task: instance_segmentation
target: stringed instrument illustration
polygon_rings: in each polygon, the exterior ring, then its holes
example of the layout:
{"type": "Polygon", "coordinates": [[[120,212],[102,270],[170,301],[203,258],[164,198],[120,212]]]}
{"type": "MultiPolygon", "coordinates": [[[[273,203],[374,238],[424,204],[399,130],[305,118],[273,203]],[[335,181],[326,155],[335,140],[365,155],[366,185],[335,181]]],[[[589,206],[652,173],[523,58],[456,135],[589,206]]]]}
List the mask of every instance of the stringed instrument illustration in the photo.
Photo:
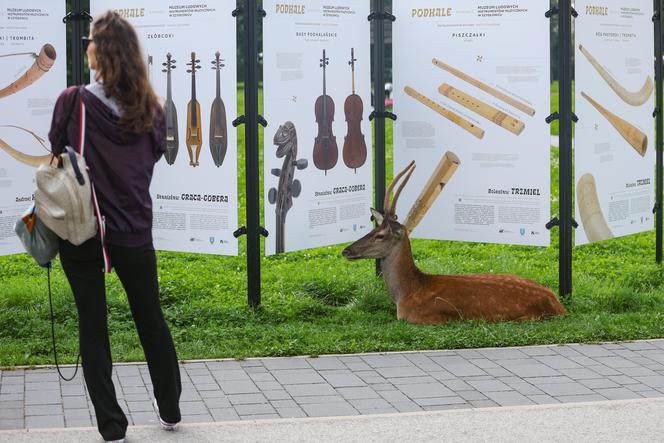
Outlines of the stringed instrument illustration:
{"type": "Polygon", "coordinates": [[[315,140],[313,158],[316,168],[325,171],[325,174],[336,166],[338,159],[338,148],[336,138],[333,134],[332,123],[334,121],[335,105],[333,99],[326,93],[326,68],[329,64],[329,58],[325,56],[327,51],[323,50],[323,57],[320,61],[320,66],[323,70],[323,94],[319,96],[315,103],[315,109],[316,121],[318,125],[318,134],[315,140]]]}
{"type": "Polygon", "coordinates": [[[354,48],[351,48],[351,58],[349,64],[352,70],[352,94],[347,97],[344,106],[345,115],[348,127],[348,131],[344,141],[343,152],[343,160],[347,167],[356,170],[365,164],[367,156],[367,148],[364,136],[361,129],[361,123],[363,119],[363,103],[361,97],[355,93],[355,63],[357,60],[354,56],[354,48]]]}
{"type": "Polygon", "coordinates": [[[225,105],[221,97],[221,90],[220,69],[225,66],[220,58],[220,53],[218,50],[215,54],[216,60],[212,61],[213,67],[212,69],[216,70],[216,97],[213,102],[211,110],[210,123],[210,131],[209,140],[211,153],[216,166],[221,167],[224,161],[227,151],[228,142],[227,135],[227,121],[225,105]]]}
{"type": "Polygon", "coordinates": [[[167,97],[164,106],[164,110],[166,125],[166,148],[165,157],[168,164],[173,165],[177,156],[179,148],[178,123],[177,112],[172,97],[171,70],[176,69],[175,62],[170,53],[168,53],[166,62],[162,64],[165,68],[161,71],[167,74],[167,97]]]}
{"type": "Polygon", "coordinates": [[[284,158],[283,164],[281,169],[272,169],[271,174],[279,178],[279,183],[277,188],[271,188],[268,193],[268,201],[272,204],[276,204],[276,253],[281,253],[285,252],[285,233],[286,215],[293,205],[293,198],[297,198],[300,194],[302,188],[299,180],[294,180],[294,176],[295,170],[303,170],[308,166],[308,162],[305,158],[297,160],[297,136],[296,129],[293,123],[289,121],[280,126],[273,140],[274,145],[278,146],[276,154],[277,158],[284,158]]]}
{"type": "Polygon", "coordinates": [[[191,96],[191,100],[187,107],[187,125],[186,144],[190,160],[190,166],[196,167],[199,166],[199,159],[201,148],[203,143],[202,138],[201,115],[200,104],[196,98],[196,71],[200,69],[200,60],[196,60],[196,52],[191,52],[191,62],[186,65],[191,67],[187,72],[191,74],[192,87],[191,96]]]}

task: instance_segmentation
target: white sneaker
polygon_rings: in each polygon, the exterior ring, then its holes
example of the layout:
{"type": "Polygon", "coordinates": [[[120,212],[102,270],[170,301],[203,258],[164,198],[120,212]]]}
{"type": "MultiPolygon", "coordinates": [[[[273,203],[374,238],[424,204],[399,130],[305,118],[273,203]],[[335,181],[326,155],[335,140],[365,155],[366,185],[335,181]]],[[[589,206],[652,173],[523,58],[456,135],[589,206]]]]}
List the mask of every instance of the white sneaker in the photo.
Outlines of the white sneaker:
{"type": "Polygon", "coordinates": [[[114,440],[109,440],[111,441],[105,440],[105,442],[110,443],[125,443],[125,439],[123,437],[122,439],[114,440]]]}
{"type": "Polygon", "coordinates": [[[161,418],[156,400],[153,400],[153,405],[157,413],[158,418],[160,425],[164,430],[169,431],[174,431],[176,428],[178,423],[171,423],[167,422],[161,418]]]}

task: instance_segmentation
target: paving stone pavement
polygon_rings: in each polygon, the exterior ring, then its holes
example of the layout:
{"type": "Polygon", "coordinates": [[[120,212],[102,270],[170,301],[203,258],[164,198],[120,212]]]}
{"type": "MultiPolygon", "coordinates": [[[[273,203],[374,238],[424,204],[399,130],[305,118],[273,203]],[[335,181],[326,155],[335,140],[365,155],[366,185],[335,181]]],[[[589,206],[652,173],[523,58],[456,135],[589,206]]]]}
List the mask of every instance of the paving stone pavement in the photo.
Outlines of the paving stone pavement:
{"type": "MultiPolygon", "coordinates": [[[[335,356],[189,362],[181,365],[183,387],[181,407],[184,422],[194,423],[220,421],[312,417],[343,416],[450,409],[549,404],[664,397],[664,340],[645,341],[591,345],[567,345],[335,356]]],[[[94,412],[80,372],[71,383],[60,380],[55,368],[0,370],[0,430],[31,428],[86,427],[95,425],[94,412]]],[[[146,364],[119,364],[114,367],[113,377],[120,404],[132,425],[156,424],[156,416],[152,404],[152,388],[146,364]]],[[[65,376],[73,369],[65,368],[65,376]]]]}

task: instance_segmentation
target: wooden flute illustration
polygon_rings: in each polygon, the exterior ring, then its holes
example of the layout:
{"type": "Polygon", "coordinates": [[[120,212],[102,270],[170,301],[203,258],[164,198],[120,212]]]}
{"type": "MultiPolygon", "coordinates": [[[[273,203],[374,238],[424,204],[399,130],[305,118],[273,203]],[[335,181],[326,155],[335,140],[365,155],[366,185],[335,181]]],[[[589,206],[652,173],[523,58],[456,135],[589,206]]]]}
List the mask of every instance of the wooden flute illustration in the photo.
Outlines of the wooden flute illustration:
{"type": "Polygon", "coordinates": [[[460,90],[455,88],[448,84],[444,83],[438,89],[440,93],[485,118],[511,132],[516,135],[520,135],[523,131],[525,127],[524,123],[484,102],[460,90]]]}
{"type": "Polygon", "coordinates": [[[648,145],[648,136],[633,125],[612,113],[590,97],[585,92],[581,92],[581,95],[598,111],[603,115],[629,144],[643,157],[646,153],[648,145]]]}
{"type": "Polygon", "coordinates": [[[211,153],[216,166],[221,167],[224,161],[227,151],[228,142],[227,131],[227,121],[225,105],[221,97],[221,87],[220,72],[221,68],[225,66],[220,58],[220,51],[215,52],[215,60],[212,62],[214,71],[216,69],[216,97],[212,104],[210,119],[210,131],[209,140],[211,153]]]}
{"type": "Polygon", "coordinates": [[[202,138],[201,115],[200,104],[196,98],[196,79],[195,75],[197,70],[201,68],[198,64],[201,61],[196,59],[196,52],[191,52],[191,62],[187,64],[191,68],[186,72],[191,73],[192,80],[192,86],[191,99],[187,107],[187,126],[186,143],[190,160],[190,166],[196,167],[199,166],[199,159],[201,148],[203,143],[202,138]]]}
{"type": "Polygon", "coordinates": [[[514,107],[531,116],[534,116],[536,112],[532,107],[478,80],[455,68],[435,58],[431,61],[434,65],[450,73],[472,85],[486,92],[504,102],[514,107]]]}
{"type": "Polygon", "coordinates": [[[169,52],[167,55],[167,61],[162,65],[166,67],[163,72],[167,73],[167,97],[164,105],[164,109],[166,125],[166,150],[165,157],[168,164],[173,165],[177,156],[179,148],[178,123],[176,108],[172,98],[171,71],[176,68],[175,64],[176,62],[169,52]]]}
{"type": "Polygon", "coordinates": [[[422,220],[444,188],[449,182],[458,169],[461,163],[458,157],[452,151],[447,151],[443,156],[416,200],[409,212],[405,220],[404,225],[410,234],[422,220]]]}
{"type": "Polygon", "coordinates": [[[587,238],[591,242],[595,242],[615,238],[607,223],[601,208],[597,191],[595,179],[592,174],[585,174],[579,179],[576,189],[578,205],[584,230],[587,238]]]}
{"type": "Polygon", "coordinates": [[[408,95],[441,115],[462,128],[469,132],[476,137],[480,139],[484,138],[484,130],[452,111],[446,108],[409,86],[404,86],[404,92],[408,95]]]}
{"type": "Polygon", "coordinates": [[[588,50],[581,45],[579,45],[579,50],[611,88],[624,102],[633,106],[639,106],[645,103],[652,95],[654,87],[654,83],[650,76],[647,77],[644,84],[640,90],[635,92],[629,91],[620,84],[615,79],[592,55],[588,50]]]}

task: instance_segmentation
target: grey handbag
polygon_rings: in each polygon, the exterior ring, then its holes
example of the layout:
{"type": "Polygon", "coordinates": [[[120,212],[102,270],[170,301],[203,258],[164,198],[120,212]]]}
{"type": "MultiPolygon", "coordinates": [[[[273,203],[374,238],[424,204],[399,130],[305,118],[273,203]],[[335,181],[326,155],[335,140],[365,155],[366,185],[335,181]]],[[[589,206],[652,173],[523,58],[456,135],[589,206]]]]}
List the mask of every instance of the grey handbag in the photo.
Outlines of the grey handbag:
{"type": "Polygon", "coordinates": [[[34,203],[23,216],[17,220],[14,230],[24,247],[27,253],[42,267],[49,267],[51,262],[57,255],[59,248],[59,240],[56,234],[47,227],[41,220],[37,213],[34,203]]]}

